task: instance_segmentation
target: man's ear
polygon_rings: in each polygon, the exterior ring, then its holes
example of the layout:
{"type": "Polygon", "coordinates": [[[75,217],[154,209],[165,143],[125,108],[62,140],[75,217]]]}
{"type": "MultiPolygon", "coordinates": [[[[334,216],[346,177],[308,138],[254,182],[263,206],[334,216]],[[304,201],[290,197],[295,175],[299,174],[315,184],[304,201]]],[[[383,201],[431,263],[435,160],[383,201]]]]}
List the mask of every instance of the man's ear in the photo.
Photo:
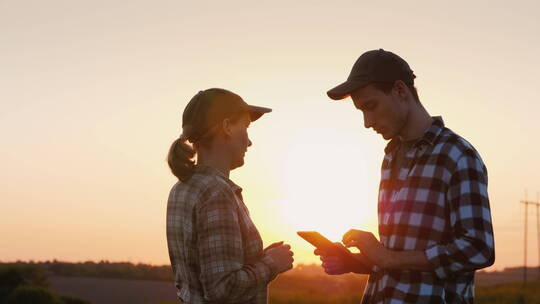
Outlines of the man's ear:
{"type": "Polygon", "coordinates": [[[232,124],[229,118],[227,118],[223,120],[222,125],[222,130],[225,135],[229,137],[232,133],[232,124]]]}
{"type": "Polygon", "coordinates": [[[394,85],[394,89],[396,93],[402,100],[406,100],[408,95],[407,92],[408,88],[406,84],[402,81],[401,80],[397,80],[394,85]]]}

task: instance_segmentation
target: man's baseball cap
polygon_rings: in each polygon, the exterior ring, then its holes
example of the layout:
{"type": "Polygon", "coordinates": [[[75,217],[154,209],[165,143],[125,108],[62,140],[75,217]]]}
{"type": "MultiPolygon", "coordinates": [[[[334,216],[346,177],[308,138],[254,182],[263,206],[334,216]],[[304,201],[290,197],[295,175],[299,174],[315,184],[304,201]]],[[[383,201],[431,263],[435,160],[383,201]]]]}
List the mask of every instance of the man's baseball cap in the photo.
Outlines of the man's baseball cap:
{"type": "Polygon", "coordinates": [[[354,64],[349,76],[345,82],[328,91],[327,94],[332,100],[340,100],[349,96],[354,91],[370,83],[376,82],[393,83],[398,80],[401,80],[407,84],[413,85],[415,76],[406,61],[397,55],[391,52],[382,49],[368,51],[361,55],[354,64]]]}
{"type": "Polygon", "coordinates": [[[247,104],[240,96],[228,90],[217,88],[211,88],[206,90],[198,92],[188,103],[184,110],[182,120],[182,127],[190,126],[191,131],[187,139],[194,142],[206,134],[212,128],[219,123],[226,119],[243,112],[249,113],[252,122],[260,118],[263,114],[271,112],[270,108],[255,106],[247,104]]]}

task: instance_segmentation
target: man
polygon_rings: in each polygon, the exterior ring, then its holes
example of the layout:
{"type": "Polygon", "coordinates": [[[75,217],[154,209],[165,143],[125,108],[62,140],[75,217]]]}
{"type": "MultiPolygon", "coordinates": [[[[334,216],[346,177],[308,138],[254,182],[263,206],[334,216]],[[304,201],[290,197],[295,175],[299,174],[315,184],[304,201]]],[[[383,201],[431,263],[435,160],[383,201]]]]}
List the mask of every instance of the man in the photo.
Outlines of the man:
{"type": "Polygon", "coordinates": [[[479,155],[470,143],[446,127],[441,117],[431,117],[420,102],[414,83],[415,75],[406,62],[396,54],[380,49],[366,52],[355,63],[347,81],[327,92],[328,96],[336,101],[350,96],[356,108],[363,112],[364,126],[372,129],[389,141],[383,161],[378,201],[379,241],[369,232],[352,229],[343,236],[343,242],[347,247],[356,246],[361,252],[357,256],[360,263],[356,266],[346,265],[336,257],[317,250],[327,274],[339,274],[347,272],[370,274],[362,303],[473,303],[475,270],[492,265],[495,259],[493,233],[487,187],[487,171],[479,155]]]}

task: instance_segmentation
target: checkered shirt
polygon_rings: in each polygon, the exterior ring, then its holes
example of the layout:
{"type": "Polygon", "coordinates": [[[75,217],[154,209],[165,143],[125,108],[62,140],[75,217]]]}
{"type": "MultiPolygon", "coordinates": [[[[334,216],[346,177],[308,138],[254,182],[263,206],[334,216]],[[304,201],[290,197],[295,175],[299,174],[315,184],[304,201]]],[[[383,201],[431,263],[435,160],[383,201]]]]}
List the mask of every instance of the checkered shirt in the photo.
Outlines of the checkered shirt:
{"type": "Polygon", "coordinates": [[[434,271],[429,272],[402,270],[384,270],[374,267],[366,287],[362,303],[473,303],[474,293],[474,271],[488,266],[494,263],[494,242],[489,201],[487,190],[487,170],[476,150],[464,139],[449,129],[445,127],[441,117],[434,117],[432,125],[406,155],[405,159],[394,176],[391,172],[396,151],[400,144],[399,139],[394,139],[387,145],[382,166],[378,208],[380,241],[388,249],[398,251],[423,251],[429,262],[435,266],[434,271]]]}
{"type": "Polygon", "coordinates": [[[196,166],[194,175],[186,182],[179,182],[173,186],[169,196],[167,210],[167,243],[179,299],[185,303],[267,303],[267,284],[277,276],[275,263],[271,258],[263,253],[263,243],[258,231],[251,220],[241,194],[242,189],[217,170],[206,166],[196,166]]]}

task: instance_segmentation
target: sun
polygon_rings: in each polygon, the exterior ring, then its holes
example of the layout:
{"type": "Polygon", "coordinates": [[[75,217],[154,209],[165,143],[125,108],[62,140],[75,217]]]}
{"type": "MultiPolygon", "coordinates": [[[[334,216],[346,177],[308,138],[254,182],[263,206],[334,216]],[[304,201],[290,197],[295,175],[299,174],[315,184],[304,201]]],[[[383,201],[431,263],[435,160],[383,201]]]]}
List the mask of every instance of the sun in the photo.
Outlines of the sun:
{"type": "Polygon", "coordinates": [[[374,231],[376,220],[376,197],[369,199],[369,193],[373,194],[373,189],[368,189],[367,177],[364,165],[362,151],[354,145],[349,144],[345,141],[341,146],[330,145],[316,138],[302,137],[305,139],[289,145],[284,167],[286,171],[283,177],[284,196],[280,203],[282,212],[281,216],[297,231],[308,230],[318,231],[333,241],[340,241],[343,234],[352,228],[374,231]]]}

